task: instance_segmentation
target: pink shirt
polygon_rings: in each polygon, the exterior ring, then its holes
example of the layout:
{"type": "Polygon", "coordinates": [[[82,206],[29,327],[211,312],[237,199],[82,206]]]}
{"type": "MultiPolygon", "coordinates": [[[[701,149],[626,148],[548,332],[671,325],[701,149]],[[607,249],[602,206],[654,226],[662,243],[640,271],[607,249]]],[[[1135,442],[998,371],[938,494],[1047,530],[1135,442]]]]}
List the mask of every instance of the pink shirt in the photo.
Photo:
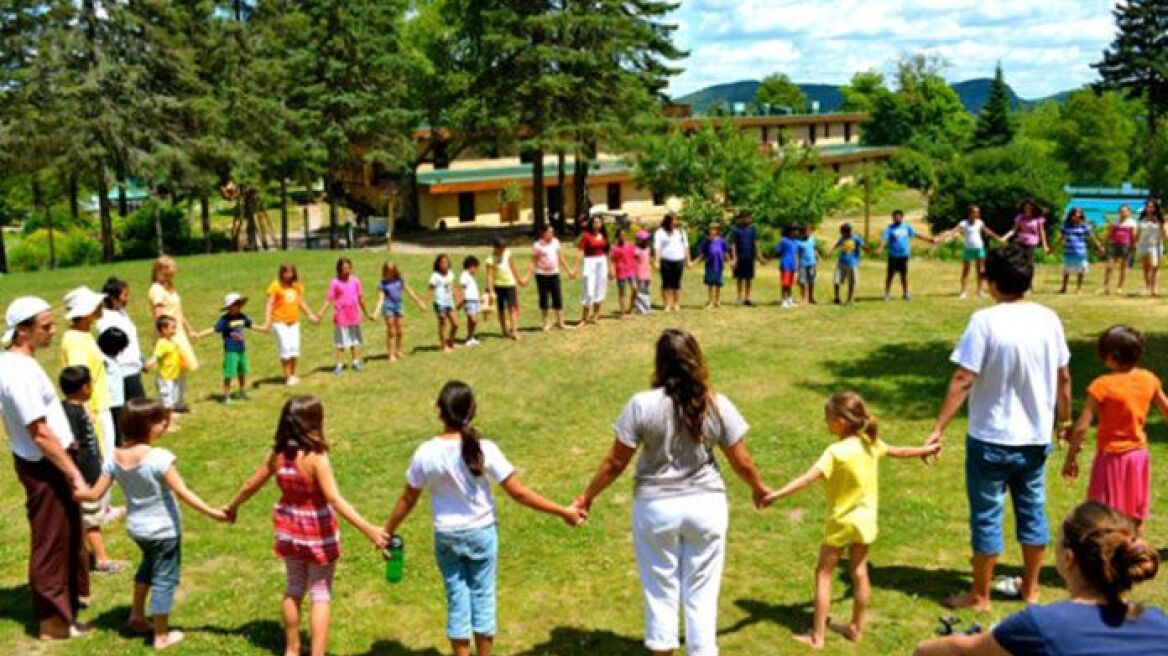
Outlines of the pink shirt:
{"type": "Polygon", "coordinates": [[[1110,243],[1119,246],[1131,246],[1133,241],[1134,232],[1137,226],[1134,222],[1128,221],[1110,225],[1110,243]]]}
{"type": "Polygon", "coordinates": [[[1027,218],[1022,215],[1018,215],[1015,219],[1016,240],[1019,245],[1030,247],[1034,247],[1039,245],[1040,241],[1040,232],[1044,229],[1045,223],[1045,219],[1040,217],[1027,218]]]}
{"type": "Polygon", "coordinates": [[[328,290],[328,299],[334,304],[334,325],[341,327],[347,327],[361,324],[361,317],[359,300],[362,295],[362,287],[359,278],[355,275],[350,275],[346,282],[339,279],[333,279],[328,290]]]}
{"type": "Polygon", "coordinates": [[[652,279],[651,252],[649,248],[635,248],[634,251],[636,266],[636,279],[644,281],[648,281],[652,279]]]}
{"type": "Polygon", "coordinates": [[[622,245],[613,246],[610,250],[610,256],[615,269],[615,275],[618,280],[625,280],[635,277],[637,270],[637,259],[635,246],[630,242],[626,242],[622,245]]]}
{"type": "Polygon", "coordinates": [[[533,245],[533,257],[535,270],[535,274],[549,276],[559,274],[559,261],[561,245],[558,239],[554,238],[548,244],[538,239],[533,245]]]}

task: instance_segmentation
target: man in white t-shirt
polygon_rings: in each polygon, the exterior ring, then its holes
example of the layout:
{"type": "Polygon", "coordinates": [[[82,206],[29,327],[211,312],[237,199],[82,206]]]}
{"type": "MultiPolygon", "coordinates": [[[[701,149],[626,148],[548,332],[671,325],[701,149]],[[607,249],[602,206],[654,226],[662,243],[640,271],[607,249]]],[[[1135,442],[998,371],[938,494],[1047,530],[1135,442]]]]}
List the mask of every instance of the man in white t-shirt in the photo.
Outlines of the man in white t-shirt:
{"type": "Polygon", "coordinates": [[[39,624],[39,634],[42,639],[64,639],[80,635],[88,629],[76,623],[80,597],[89,597],[88,565],[85,557],[80,509],[73,492],[89,490],[68,451],[75,447],[69,423],[51,380],[35,359],[36,350],[50,346],[54,332],[54,319],[49,304],[37,297],[20,297],[11,303],[5,312],[6,328],[1,341],[6,348],[0,355],[0,411],[14,458],[16,473],[26,492],[31,539],[29,581],[34,616],[39,624]]]}
{"type": "Polygon", "coordinates": [[[1061,322],[1052,310],[1024,299],[1033,279],[1033,263],[1027,251],[1012,245],[989,253],[986,264],[988,287],[997,304],[974,313],[950,360],[957,366],[942,407],[927,443],[941,443],[945,429],[968,397],[969,426],[966,447],[966,477],[973,555],[973,584],[970,592],[952,597],[945,602],[949,608],[989,609],[991,587],[1035,604],[1038,599],[1038,578],[1049,537],[1049,526],[1045,510],[1045,462],[1050,451],[1056,412],[1063,432],[1070,427],[1071,397],[1070,356],[1061,322]],[[1003,549],[1002,523],[1007,492],[1013,500],[1017,533],[1023,551],[1024,571],[1022,578],[993,582],[994,567],[1003,549]]]}

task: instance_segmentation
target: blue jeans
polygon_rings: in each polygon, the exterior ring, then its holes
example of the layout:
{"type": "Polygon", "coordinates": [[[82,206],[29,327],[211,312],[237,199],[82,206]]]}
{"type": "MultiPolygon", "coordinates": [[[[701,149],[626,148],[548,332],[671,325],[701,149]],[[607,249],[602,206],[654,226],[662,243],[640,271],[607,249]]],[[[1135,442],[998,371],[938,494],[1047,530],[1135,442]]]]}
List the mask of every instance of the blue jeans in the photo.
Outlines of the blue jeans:
{"type": "Polygon", "coordinates": [[[1017,538],[1023,546],[1046,546],[1049,541],[1049,528],[1045,507],[1045,464],[1051,449],[1051,445],[1017,446],[1013,447],[997,445],[967,437],[965,471],[969,505],[972,548],[975,553],[985,555],[999,555],[1004,549],[1002,526],[1006,494],[1010,494],[1014,508],[1017,538]]]}
{"type": "Polygon", "coordinates": [[[135,577],[135,583],[151,586],[150,615],[169,615],[173,604],[174,595],[180,581],[181,569],[181,538],[172,538],[155,540],[133,539],[142,552],[142,560],[135,577]]]}
{"type": "Polygon", "coordinates": [[[493,524],[484,528],[464,531],[435,533],[435,552],[437,563],[443,577],[447,601],[447,637],[452,640],[470,640],[472,633],[483,636],[494,636],[496,632],[496,580],[498,549],[497,526],[493,524]]]}

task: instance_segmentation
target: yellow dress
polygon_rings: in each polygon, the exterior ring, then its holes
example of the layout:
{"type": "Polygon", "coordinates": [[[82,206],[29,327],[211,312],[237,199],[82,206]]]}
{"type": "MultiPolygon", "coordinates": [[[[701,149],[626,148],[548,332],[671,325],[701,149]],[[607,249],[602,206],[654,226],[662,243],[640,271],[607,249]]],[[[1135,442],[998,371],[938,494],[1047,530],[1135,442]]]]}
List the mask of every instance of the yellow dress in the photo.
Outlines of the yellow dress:
{"type": "Polygon", "coordinates": [[[826,449],[815,466],[824,474],[829,511],[825,529],[824,545],[840,548],[853,544],[872,544],[878,535],[879,459],[886,454],[887,445],[879,440],[870,441],[857,436],[853,436],[836,442],[826,449]]]}
{"type": "Polygon", "coordinates": [[[177,321],[176,332],[172,340],[178,348],[182,356],[185,369],[192,371],[198,368],[198,361],[191,343],[185,329],[184,317],[181,298],[177,291],[173,289],[168,289],[156,282],[149,287],[148,298],[153,308],[161,306],[164,314],[172,317],[177,321]]]}

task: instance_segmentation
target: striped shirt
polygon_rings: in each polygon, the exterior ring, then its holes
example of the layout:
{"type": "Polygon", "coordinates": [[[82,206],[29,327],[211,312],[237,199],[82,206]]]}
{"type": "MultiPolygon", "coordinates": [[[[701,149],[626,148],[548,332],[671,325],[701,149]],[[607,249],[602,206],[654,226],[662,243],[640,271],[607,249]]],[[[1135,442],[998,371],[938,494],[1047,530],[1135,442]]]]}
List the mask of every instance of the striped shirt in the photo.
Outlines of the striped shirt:
{"type": "Polygon", "coordinates": [[[279,454],[277,458],[276,480],[282,494],[273,511],[273,521],[276,535],[275,550],[277,556],[283,558],[295,558],[322,564],[333,562],[340,557],[340,536],[338,524],[333,510],[314,481],[308,479],[297,466],[295,458],[279,454]]]}

